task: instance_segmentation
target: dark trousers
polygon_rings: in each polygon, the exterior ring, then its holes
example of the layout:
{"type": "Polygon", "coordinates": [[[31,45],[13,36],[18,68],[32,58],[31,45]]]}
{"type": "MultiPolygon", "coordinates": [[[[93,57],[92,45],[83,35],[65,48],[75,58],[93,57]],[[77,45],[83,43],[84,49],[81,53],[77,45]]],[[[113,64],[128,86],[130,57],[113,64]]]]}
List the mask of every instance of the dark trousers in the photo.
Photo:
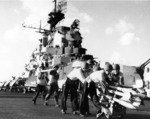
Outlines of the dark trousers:
{"type": "Polygon", "coordinates": [[[46,87],[47,86],[43,85],[38,84],[36,87],[36,90],[35,95],[34,95],[32,100],[36,102],[37,98],[40,92],[41,94],[42,92],[43,101],[45,99],[46,93],[46,87]]]}
{"type": "Polygon", "coordinates": [[[57,104],[59,104],[58,101],[59,96],[58,91],[58,87],[59,89],[58,84],[57,82],[54,82],[49,85],[51,86],[48,86],[48,91],[45,98],[45,100],[47,103],[50,98],[53,93],[54,95],[56,105],[57,104]]]}
{"type": "Polygon", "coordinates": [[[78,97],[78,91],[77,93],[78,86],[78,82],[80,81],[76,80],[70,80],[68,77],[65,83],[62,88],[62,93],[61,106],[62,110],[66,111],[67,109],[66,103],[68,95],[69,92],[70,94],[70,99],[71,103],[72,111],[76,111],[79,110],[78,97]]]}
{"type": "Polygon", "coordinates": [[[84,83],[82,89],[80,93],[80,99],[79,110],[81,114],[86,114],[84,113],[89,112],[89,101],[88,97],[89,91],[87,87],[87,83],[84,83]]]}
{"type": "Polygon", "coordinates": [[[83,89],[81,93],[80,104],[80,113],[82,114],[86,114],[84,113],[89,112],[89,108],[88,95],[90,96],[91,100],[94,105],[98,110],[98,111],[101,110],[101,104],[99,103],[99,99],[96,92],[96,87],[94,82],[91,82],[89,87],[88,88],[88,84],[86,81],[83,85],[83,89]]]}

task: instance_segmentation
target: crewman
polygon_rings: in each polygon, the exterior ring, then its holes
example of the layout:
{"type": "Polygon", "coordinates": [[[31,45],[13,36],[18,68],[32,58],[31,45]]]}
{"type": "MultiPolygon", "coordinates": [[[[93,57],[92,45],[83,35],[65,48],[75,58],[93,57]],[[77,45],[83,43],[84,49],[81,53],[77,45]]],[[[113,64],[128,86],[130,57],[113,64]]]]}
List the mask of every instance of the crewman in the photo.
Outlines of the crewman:
{"type": "MultiPolygon", "coordinates": [[[[80,102],[79,106],[80,116],[83,117],[85,115],[91,115],[89,107],[89,101],[88,96],[89,92],[87,91],[89,91],[87,87],[87,83],[85,82],[86,83],[82,84],[82,90],[80,92],[80,102]]],[[[89,75],[88,76],[93,72],[99,70],[100,70],[100,66],[95,64],[94,63],[92,67],[92,64],[90,68],[89,66],[88,73],[89,75]]]]}
{"type": "Polygon", "coordinates": [[[62,92],[62,102],[61,100],[62,105],[61,110],[62,114],[65,114],[67,109],[66,103],[68,94],[70,90],[70,96],[72,111],[73,114],[78,114],[79,110],[78,112],[79,108],[78,97],[78,91],[77,93],[79,82],[80,80],[83,84],[85,80],[85,79],[87,76],[88,75],[86,71],[87,69],[87,63],[83,61],[82,65],[80,66],[82,67],[76,68],[77,67],[73,68],[73,69],[67,76],[67,78],[65,84],[63,85],[62,92]]]}
{"type": "Polygon", "coordinates": [[[116,86],[120,85],[124,85],[124,78],[123,74],[120,70],[120,65],[118,64],[114,64],[113,67],[113,69],[111,73],[112,80],[111,85],[116,86]]]}
{"type": "Polygon", "coordinates": [[[46,73],[45,72],[41,72],[41,69],[39,69],[36,82],[37,86],[36,84],[36,90],[35,95],[34,95],[32,100],[34,105],[35,103],[36,105],[37,96],[38,98],[39,93],[42,93],[43,99],[44,101],[46,94],[46,90],[47,80],[46,73]]]}
{"type": "Polygon", "coordinates": [[[50,98],[52,94],[54,94],[55,102],[55,107],[59,107],[58,97],[59,99],[58,88],[59,90],[58,83],[59,75],[57,71],[58,71],[59,67],[57,64],[56,67],[55,65],[51,71],[50,69],[49,76],[49,80],[47,86],[48,84],[47,89],[48,87],[48,91],[46,95],[44,105],[48,106],[48,101],[50,98]]]}
{"type": "Polygon", "coordinates": [[[101,68],[97,68],[97,70],[92,73],[87,77],[85,82],[84,85],[84,89],[82,93],[83,93],[81,105],[80,110],[80,116],[84,117],[86,113],[87,109],[86,104],[88,99],[88,95],[90,95],[91,100],[95,106],[98,110],[97,112],[97,116],[101,116],[100,115],[102,108],[106,110],[107,111],[108,111],[106,107],[99,102],[99,98],[98,98],[96,90],[100,84],[100,87],[104,94],[105,92],[106,94],[107,89],[106,85],[108,80],[109,80],[109,76],[112,70],[112,66],[111,65],[107,63],[106,65],[105,63],[105,67],[104,70],[98,70],[101,68]]]}
{"type": "Polygon", "coordinates": [[[150,89],[150,68],[148,67],[146,67],[144,73],[144,83],[146,88],[149,89],[150,89]]]}

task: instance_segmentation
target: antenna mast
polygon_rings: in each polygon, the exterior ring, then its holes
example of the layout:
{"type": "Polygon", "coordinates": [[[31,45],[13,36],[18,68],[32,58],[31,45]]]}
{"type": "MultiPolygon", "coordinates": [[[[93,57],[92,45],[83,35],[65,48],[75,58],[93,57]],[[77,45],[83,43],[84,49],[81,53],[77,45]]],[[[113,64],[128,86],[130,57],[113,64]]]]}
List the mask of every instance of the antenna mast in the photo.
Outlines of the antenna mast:
{"type": "Polygon", "coordinates": [[[56,12],[57,2],[57,0],[54,0],[54,4],[55,2],[54,7],[54,12],[56,12]]]}

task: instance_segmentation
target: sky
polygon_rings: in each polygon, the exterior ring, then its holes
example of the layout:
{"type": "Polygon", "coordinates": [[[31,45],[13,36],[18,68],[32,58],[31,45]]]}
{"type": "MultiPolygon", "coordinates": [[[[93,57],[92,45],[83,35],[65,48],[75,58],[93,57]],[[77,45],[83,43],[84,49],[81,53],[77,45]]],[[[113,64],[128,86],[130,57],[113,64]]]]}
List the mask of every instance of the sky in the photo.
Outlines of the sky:
{"type": "MultiPolygon", "coordinates": [[[[150,21],[150,0],[68,0],[67,7],[67,11],[65,14],[65,19],[59,24],[63,25],[70,26],[74,19],[80,19],[80,31],[82,35],[83,39],[82,46],[87,49],[87,54],[91,54],[98,59],[97,60],[102,62],[107,61],[114,63],[118,63],[133,66],[139,66],[143,63],[150,58],[150,21]]],[[[1,71],[0,81],[10,80],[12,76],[20,76],[24,70],[25,64],[29,62],[29,59],[32,53],[38,45],[39,43],[38,39],[42,38],[42,35],[36,32],[36,30],[22,27],[22,23],[28,26],[39,27],[40,19],[42,22],[42,26],[44,29],[47,24],[48,17],[48,13],[52,10],[54,5],[51,0],[0,0],[0,64],[0,73],[1,71]]]]}

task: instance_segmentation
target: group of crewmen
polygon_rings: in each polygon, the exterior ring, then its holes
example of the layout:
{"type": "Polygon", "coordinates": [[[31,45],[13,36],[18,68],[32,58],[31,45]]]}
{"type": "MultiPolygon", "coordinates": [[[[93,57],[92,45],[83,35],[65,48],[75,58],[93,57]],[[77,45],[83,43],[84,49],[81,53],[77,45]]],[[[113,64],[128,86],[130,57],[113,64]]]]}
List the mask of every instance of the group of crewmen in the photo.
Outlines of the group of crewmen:
{"type": "Polygon", "coordinates": [[[103,69],[102,69],[98,63],[94,63],[92,64],[88,62],[84,61],[80,67],[74,67],[71,72],[67,75],[66,80],[62,87],[62,90],[61,103],[59,106],[59,95],[58,91],[59,89],[58,85],[59,73],[58,74],[59,67],[58,65],[54,66],[47,74],[47,71],[40,69],[37,78],[37,85],[35,95],[34,95],[32,100],[34,104],[36,104],[36,100],[40,92],[42,92],[43,96],[44,105],[48,106],[48,102],[52,94],[54,94],[55,101],[56,107],[60,107],[61,108],[61,112],[62,114],[66,114],[67,108],[67,100],[68,94],[70,94],[71,108],[74,115],[78,114],[82,117],[84,117],[91,114],[90,112],[89,103],[89,96],[97,110],[97,115],[102,112],[102,108],[106,110],[108,109],[104,105],[100,103],[99,98],[97,94],[97,89],[101,90],[104,94],[107,92],[107,86],[111,85],[114,86],[123,85],[124,83],[123,73],[120,71],[120,67],[119,64],[115,64],[111,65],[110,63],[106,63],[103,69]]]}
{"type": "Polygon", "coordinates": [[[54,94],[55,99],[56,103],[56,107],[59,107],[58,98],[59,98],[58,89],[59,89],[58,84],[59,75],[57,71],[59,68],[59,66],[57,65],[53,67],[54,68],[49,71],[50,70],[44,70],[44,68],[43,67],[39,67],[38,72],[36,83],[37,84],[36,86],[36,90],[35,95],[34,95],[32,100],[34,105],[35,103],[36,105],[36,101],[39,94],[42,93],[44,104],[44,105],[48,106],[48,101],[51,95],[54,94]]]}

